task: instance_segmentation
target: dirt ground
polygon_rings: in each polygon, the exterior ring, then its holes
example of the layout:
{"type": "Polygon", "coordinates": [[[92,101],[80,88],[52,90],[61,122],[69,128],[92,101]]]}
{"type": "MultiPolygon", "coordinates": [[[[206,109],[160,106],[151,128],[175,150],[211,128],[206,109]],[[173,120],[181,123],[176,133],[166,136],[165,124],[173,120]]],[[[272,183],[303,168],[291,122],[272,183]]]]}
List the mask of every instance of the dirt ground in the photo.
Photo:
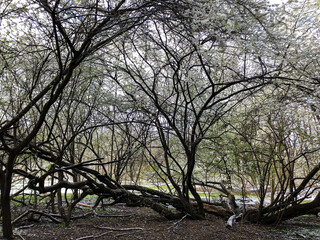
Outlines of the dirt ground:
{"type": "MultiPolygon", "coordinates": [[[[96,211],[97,215],[90,214],[85,218],[73,220],[68,228],[61,224],[53,223],[48,219],[43,217],[37,222],[25,220],[16,224],[14,232],[17,239],[36,240],[66,239],[70,240],[97,239],[117,239],[121,240],[130,239],[163,240],[195,240],[226,239],[230,240],[235,239],[261,240],[288,239],[294,240],[299,239],[320,239],[320,235],[317,235],[320,230],[319,220],[314,217],[303,218],[287,222],[278,226],[264,226],[245,223],[236,223],[231,229],[226,227],[226,221],[213,215],[208,215],[206,220],[200,221],[193,220],[186,218],[175,221],[169,221],[152,210],[145,208],[132,208],[122,205],[109,207],[104,210],[100,209],[96,211]]],[[[82,209],[78,209],[76,215],[81,215],[92,211],[87,208],[82,209]]]]}

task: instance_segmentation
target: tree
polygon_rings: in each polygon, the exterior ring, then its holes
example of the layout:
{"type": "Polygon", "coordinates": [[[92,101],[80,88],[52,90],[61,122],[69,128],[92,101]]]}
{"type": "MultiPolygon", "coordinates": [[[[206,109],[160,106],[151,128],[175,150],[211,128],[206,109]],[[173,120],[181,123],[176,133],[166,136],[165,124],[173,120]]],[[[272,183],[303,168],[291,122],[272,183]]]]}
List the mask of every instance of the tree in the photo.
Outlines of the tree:
{"type": "MultiPolygon", "coordinates": [[[[26,75],[25,84],[32,77],[32,85],[27,84],[26,92],[29,100],[22,104],[21,109],[15,109],[13,115],[1,123],[0,135],[3,150],[5,154],[2,161],[1,180],[2,193],[1,198],[4,238],[12,238],[12,232],[10,206],[10,193],[13,170],[17,158],[35,138],[37,134],[42,127],[49,111],[61,95],[66,87],[70,83],[77,68],[96,51],[104,47],[123,34],[133,29],[142,23],[156,11],[163,11],[171,6],[165,1],[156,2],[147,1],[127,3],[126,1],[105,2],[87,1],[58,1],[50,2],[40,0],[30,4],[24,4],[23,10],[18,13],[18,20],[25,21],[24,25],[17,24],[16,32],[26,32],[26,35],[16,38],[12,37],[11,42],[3,52],[8,54],[2,54],[3,58],[7,60],[9,52],[18,51],[25,53],[21,56],[35,65],[25,66],[27,71],[30,67],[36,74],[32,76],[26,75]],[[33,110],[37,109],[36,121],[28,122],[28,130],[19,135],[18,129],[22,121],[26,121],[33,110]],[[44,71],[46,65],[51,71],[44,71]],[[8,135],[13,135],[13,140],[8,135]],[[27,33],[25,29],[31,29],[27,33]]],[[[12,78],[11,65],[8,65],[4,68],[12,78]]],[[[8,19],[5,26],[12,24],[13,19],[8,19]]]]}
{"type": "Polygon", "coordinates": [[[147,21],[143,31],[138,32],[118,44],[118,51],[123,54],[119,57],[110,76],[117,82],[130,101],[153,122],[154,127],[158,132],[163,151],[163,163],[157,163],[161,170],[169,180],[179,198],[184,209],[192,218],[204,218],[204,211],[202,201],[194,186],[194,170],[198,163],[197,157],[200,144],[207,136],[207,132],[227,113],[249,96],[259,91],[270,84],[276,77],[272,74],[280,65],[275,64],[265,71],[260,53],[255,53],[255,49],[247,50],[270,38],[269,34],[261,23],[262,19],[257,20],[259,16],[252,13],[258,7],[255,3],[244,5],[237,3],[231,6],[226,2],[220,5],[213,1],[200,6],[208,10],[216,7],[224,13],[221,17],[212,16],[210,12],[199,12],[199,7],[189,15],[196,16],[194,22],[185,21],[184,25],[177,21],[166,24],[163,20],[147,21]],[[244,46],[236,48],[235,43],[244,39],[248,36],[252,37],[252,31],[261,31],[261,38],[249,40],[244,46]],[[244,24],[245,20],[255,24],[254,30],[244,24]],[[224,21],[238,21],[239,25],[226,25],[224,21]],[[189,195],[198,203],[194,207],[189,195]],[[208,23],[199,23],[204,19],[211,19],[208,23]],[[212,32],[205,31],[212,28],[212,32]]]}

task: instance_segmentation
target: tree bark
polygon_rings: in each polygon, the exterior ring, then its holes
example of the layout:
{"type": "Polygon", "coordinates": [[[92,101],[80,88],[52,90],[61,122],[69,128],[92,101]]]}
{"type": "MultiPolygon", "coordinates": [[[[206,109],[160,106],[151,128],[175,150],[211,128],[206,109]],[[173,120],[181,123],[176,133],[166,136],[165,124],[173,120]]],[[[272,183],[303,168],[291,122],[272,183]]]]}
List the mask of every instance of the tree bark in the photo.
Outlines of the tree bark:
{"type": "Polygon", "coordinates": [[[1,177],[1,199],[2,213],[2,217],[3,237],[6,239],[12,239],[13,237],[12,225],[11,220],[10,194],[12,181],[13,169],[13,167],[16,156],[14,153],[10,153],[8,157],[8,161],[6,165],[6,169],[5,174],[2,170],[1,177]]]}

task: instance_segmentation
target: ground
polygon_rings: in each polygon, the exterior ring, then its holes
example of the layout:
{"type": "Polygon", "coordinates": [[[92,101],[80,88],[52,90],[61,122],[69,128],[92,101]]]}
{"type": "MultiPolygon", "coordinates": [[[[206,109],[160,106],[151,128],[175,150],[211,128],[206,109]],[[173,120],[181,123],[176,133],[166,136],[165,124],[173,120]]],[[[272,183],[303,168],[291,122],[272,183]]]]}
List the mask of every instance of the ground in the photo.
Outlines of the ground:
{"type": "MultiPolygon", "coordinates": [[[[188,240],[233,239],[251,240],[292,239],[320,239],[320,223],[318,219],[314,217],[304,217],[286,222],[278,226],[264,226],[246,223],[235,223],[232,228],[227,228],[225,219],[211,215],[207,215],[207,219],[202,221],[198,221],[185,218],[174,221],[169,221],[152,210],[145,208],[132,208],[121,205],[96,210],[97,215],[91,214],[84,218],[72,221],[69,227],[66,227],[62,224],[53,223],[44,217],[38,222],[23,221],[15,225],[15,239],[37,240],[66,239],[70,240],[97,239],[117,239],[121,240],[128,239],[171,240],[171,239],[188,240]]],[[[92,212],[90,208],[84,208],[82,209],[77,209],[77,215],[92,212]]]]}

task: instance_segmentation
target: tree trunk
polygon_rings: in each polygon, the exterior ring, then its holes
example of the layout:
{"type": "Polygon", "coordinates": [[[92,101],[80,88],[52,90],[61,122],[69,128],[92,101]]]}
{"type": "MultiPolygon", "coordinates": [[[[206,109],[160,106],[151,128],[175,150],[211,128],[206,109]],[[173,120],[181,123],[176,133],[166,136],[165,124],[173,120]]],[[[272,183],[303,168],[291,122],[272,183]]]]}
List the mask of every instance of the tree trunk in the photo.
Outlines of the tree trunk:
{"type": "MultiPolygon", "coordinates": [[[[57,200],[58,205],[58,209],[61,216],[64,221],[65,226],[68,226],[69,224],[69,220],[67,218],[63,205],[63,201],[62,196],[61,189],[60,187],[57,191],[57,195],[58,201],[57,200]]],[[[63,180],[63,174],[62,172],[58,172],[58,182],[62,182],[63,180]]],[[[61,167],[60,165],[59,167],[61,167]]]]}
{"type": "Polygon", "coordinates": [[[13,237],[13,233],[11,219],[10,195],[12,181],[13,167],[16,156],[14,153],[10,153],[8,159],[8,161],[6,165],[6,170],[4,174],[2,170],[1,177],[1,199],[2,213],[2,217],[3,237],[6,239],[12,239],[13,237]]]}
{"type": "Polygon", "coordinates": [[[197,192],[193,185],[192,180],[193,172],[195,164],[195,154],[196,152],[194,148],[191,152],[190,156],[188,156],[188,168],[186,176],[186,180],[187,190],[188,188],[195,199],[197,203],[197,207],[196,208],[192,206],[190,202],[188,201],[189,206],[188,207],[190,212],[189,213],[193,219],[197,219],[201,220],[205,219],[205,214],[202,200],[200,196],[197,192]]]}
{"type": "Polygon", "coordinates": [[[245,220],[256,223],[258,222],[264,224],[275,224],[285,220],[292,219],[292,218],[308,214],[312,214],[317,215],[320,211],[320,192],[312,202],[301,204],[294,205],[287,207],[283,209],[274,209],[274,210],[266,208],[261,213],[261,217],[258,210],[252,210],[247,212],[244,217],[245,220]]]}
{"type": "Polygon", "coordinates": [[[0,216],[2,216],[2,203],[1,203],[2,195],[4,188],[4,184],[3,186],[4,180],[4,172],[2,168],[2,166],[0,166],[0,216]]]}
{"type": "MultiPolygon", "coordinates": [[[[5,190],[1,196],[2,214],[2,221],[3,237],[6,239],[11,239],[13,238],[13,234],[11,221],[11,217],[10,200],[10,194],[9,194],[5,193],[7,192],[5,188],[4,190],[5,190]]],[[[8,192],[10,193],[10,191],[8,192]]]]}

